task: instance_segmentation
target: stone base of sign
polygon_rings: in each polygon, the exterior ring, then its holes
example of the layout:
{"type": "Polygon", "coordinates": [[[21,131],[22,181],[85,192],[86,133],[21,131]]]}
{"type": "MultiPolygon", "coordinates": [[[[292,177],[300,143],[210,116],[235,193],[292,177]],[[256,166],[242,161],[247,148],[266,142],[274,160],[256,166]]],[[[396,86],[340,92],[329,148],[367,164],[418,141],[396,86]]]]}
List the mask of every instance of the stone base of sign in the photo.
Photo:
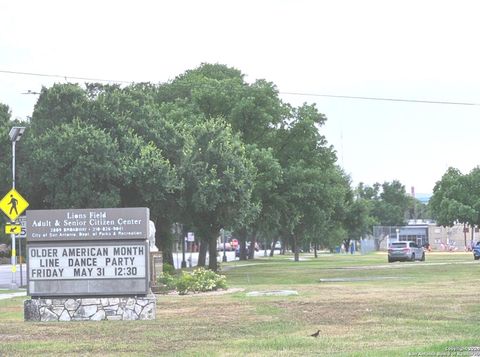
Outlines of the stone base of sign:
{"type": "Polygon", "coordinates": [[[156,312],[156,299],[155,294],[151,293],[146,296],[126,296],[104,297],[72,298],[36,298],[24,301],[24,317],[25,321],[81,321],[89,320],[93,321],[106,320],[154,320],[156,312]]]}

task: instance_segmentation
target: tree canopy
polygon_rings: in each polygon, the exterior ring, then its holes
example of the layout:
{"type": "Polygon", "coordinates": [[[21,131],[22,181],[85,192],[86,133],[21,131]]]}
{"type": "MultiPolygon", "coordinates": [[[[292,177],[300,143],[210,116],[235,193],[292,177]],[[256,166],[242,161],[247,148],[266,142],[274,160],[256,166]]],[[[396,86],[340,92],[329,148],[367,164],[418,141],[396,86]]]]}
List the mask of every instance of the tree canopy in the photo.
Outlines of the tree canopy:
{"type": "Polygon", "coordinates": [[[450,167],[436,184],[434,188],[433,195],[430,200],[429,205],[434,217],[440,225],[447,226],[452,226],[456,223],[461,223],[472,226],[480,224],[480,168],[476,167],[469,173],[464,175],[457,169],[450,167]]]}
{"type": "MultiPolygon", "coordinates": [[[[197,68],[189,70],[164,84],[140,83],[125,86],[116,85],[61,83],[42,89],[26,131],[19,153],[19,182],[33,209],[144,206],[150,208],[152,217],[157,227],[157,241],[164,253],[165,261],[172,263],[172,227],[179,224],[195,232],[201,243],[200,264],[204,264],[207,250],[211,269],[217,269],[216,242],[221,228],[231,231],[243,242],[282,240],[286,244],[291,244],[297,258],[301,246],[313,244],[330,248],[348,237],[356,239],[367,233],[373,222],[394,225],[403,223],[408,203],[402,185],[396,181],[370,187],[360,186],[354,195],[349,178],[336,164],[336,152],[322,133],[326,118],[314,105],[304,104],[296,108],[280,100],[276,85],[263,79],[248,83],[242,71],[219,64],[203,64],[197,68]]],[[[12,123],[8,106],[0,106],[0,147],[8,148],[8,131],[12,123]]],[[[1,174],[9,175],[10,166],[5,157],[0,161],[1,174]]]]}

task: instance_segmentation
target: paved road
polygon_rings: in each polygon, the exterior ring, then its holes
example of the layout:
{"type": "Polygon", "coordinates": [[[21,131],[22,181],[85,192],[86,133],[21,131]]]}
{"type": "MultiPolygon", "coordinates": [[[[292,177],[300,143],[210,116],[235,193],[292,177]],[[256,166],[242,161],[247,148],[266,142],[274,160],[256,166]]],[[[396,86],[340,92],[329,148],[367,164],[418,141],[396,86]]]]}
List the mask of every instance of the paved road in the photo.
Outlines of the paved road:
{"type": "Polygon", "coordinates": [[[5,265],[0,265],[0,288],[12,288],[12,282],[18,287],[20,287],[21,283],[25,286],[26,284],[26,264],[22,264],[22,280],[20,274],[20,266],[21,265],[17,264],[16,273],[12,273],[10,264],[5,265]]]}
{"type": "MultiPolygon", "coordinates": [[[[185,259],[187,267],[196,266],[198,261],[198,257],[199,253],[185,253],[185,259]]],[[[173,253],[174,264],[176,269],[180,269],[183,257],[181,252],[177,253],[173,253]]],[[[235,251],[227,251],[226,253],[227,261],[231,261],[238,260],[238,258],[235,258],[235,251]]],[[[219,251],[217,258],[218,262],[222,262],[223,256],[223,251],[219,251]]],[[[258,257],[264,256],[264,250],[259,250],[261,251],[255,252],[255,256],[258,257]]],[[[208,252],[207,254],[207,265],[208,263],[208,252]]],[[[268,249],[267,253],[271,252],[268,249]]]]}
{"type": "Polygon", "coordinates": [[[21,296],[26,296],[26,291],[23,292],[9,293],[4,294],[0,293],[0,300],[8,299],[11,298],[21,296]]]}
{"type": "MultiPolygon", "coordinates": [[[[23,287],[26,287],[26,264],[23,264],[22,269],[23,274],[21,280],[20,273],[20,265],[17,264],[17,267],[15,275],[11,272],[11,267],[10,263],[5,265],[0,265],[0,289],[7,289],[20,287],[21,283],[23,287]],[[12,283],[16,285],[17,286],[12,286],[12,283]]],[[[196,266],[198,261],[198,253],[186,253],[185,258],[187,265],[187,267],[196,266]]],[[[173,259],[174,257],[175,268],[179,269],[181,267],[182,257],[182,252],[178,253],[174,253],[173,259]]],[[[235,251],[227,251],[226,253],[227,261],[233,261],[239,258],[235,258],[235,251]]],[[[264,252],[265,251],[261,250],[255,253],[255,256],[264,256],[264,252]]],[[[221,251],[217,258],[220,263],[223,257],[223,251],[221,251]]],[[[207,256],[207,264],[208,262],[208,254],[207,256]]]]}

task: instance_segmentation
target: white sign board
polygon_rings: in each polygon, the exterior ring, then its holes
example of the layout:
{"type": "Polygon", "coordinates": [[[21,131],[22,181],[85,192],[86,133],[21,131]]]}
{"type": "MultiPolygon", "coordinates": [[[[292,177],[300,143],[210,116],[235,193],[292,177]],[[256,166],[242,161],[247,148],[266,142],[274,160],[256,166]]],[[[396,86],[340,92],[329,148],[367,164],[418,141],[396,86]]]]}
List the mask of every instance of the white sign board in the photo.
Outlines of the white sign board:
{"type": "Polygon", "coordinates": [[[79,279],[102,278],[116,279],[130,277],[146,277],[146,271],[145,260],[146,250],[145,245],[134,245],[114,246],[101,245],[93,247],[78,246],[60,247],[29,247],[29,266],[28,270],[29,278],[33,280],[57,279],[79,279]]]}
{"type": "Polygon", "coordinates": [[[26,215],[27,251],[27,295],[45,297],[53,296],[101,296],[124,295],[146,295],[149,291],[149,245],[147,241],[149,229],[149,209],[145,207],[134,207],[130,208],[96,208],[52,210],[29,210],[26,215]]]}
{"type": "Polygon", "coordinates": [[[58,244],[59,242],[31,244],[27,247],[28,257],[27,265],[28,283],[28,294],[32,296],[50,296],[116,294],[145,294],[148,290],[148,259],[149,251],[147,242],[130,241],[112,243],[103,242],[95,245],[84,242],[58,244]]]}
{"type": "Polygon", "coordinates": [[[96,240],[116,240],[147,239],[148,235],[149,219],[149,208],[105,208],[103,209],[82,209],[60,210],[31,210],[27,211],[27,239],[29,242],[38,241],[73,241],[96,240]]]}

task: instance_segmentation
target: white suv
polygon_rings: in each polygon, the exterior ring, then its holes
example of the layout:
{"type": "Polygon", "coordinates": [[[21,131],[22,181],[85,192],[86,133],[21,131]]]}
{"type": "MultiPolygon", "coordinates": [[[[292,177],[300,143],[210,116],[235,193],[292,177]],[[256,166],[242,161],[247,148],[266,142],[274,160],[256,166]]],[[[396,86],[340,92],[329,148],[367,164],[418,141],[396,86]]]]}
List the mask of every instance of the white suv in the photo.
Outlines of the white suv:
{"type": "Polygon", "coordinates": [[[395,242],[391,243],[388,249],[388,262],[391,262],[405,260],[409,260],[411,261],[418,260],[425,261],[425,253],[423,247],[419,247],[415,242],[407,241],[403,241],[401,242],[395,242]]]}

